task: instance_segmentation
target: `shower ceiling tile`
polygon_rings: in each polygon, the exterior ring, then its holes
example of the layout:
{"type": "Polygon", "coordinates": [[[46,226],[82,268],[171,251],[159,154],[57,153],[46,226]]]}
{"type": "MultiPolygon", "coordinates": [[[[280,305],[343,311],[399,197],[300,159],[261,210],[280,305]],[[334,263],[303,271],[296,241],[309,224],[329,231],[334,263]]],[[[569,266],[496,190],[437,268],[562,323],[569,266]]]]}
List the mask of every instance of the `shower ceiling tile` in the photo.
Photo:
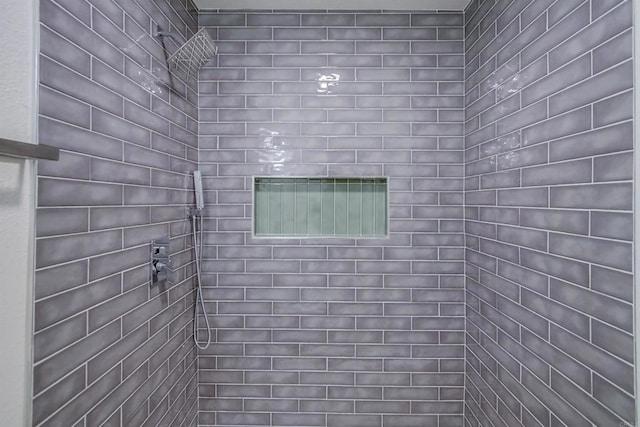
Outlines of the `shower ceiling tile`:
{"type": "MultiPolygon", "coordinates": [[[[361,0],[306,0],[302,1],[292,0],[271,0],[268,5],[268,8],[276,10],[281,9],[328,10],[332,9],[343,10],[361,10],[365,9],[370,10],[376,9],[399,10],[452,10],[463,11],[471,0],[411,0],[389,1],[362,2],[361,0]]],[[[259,0],[195,0],[194,2],[201,11],[207,10],[228,9],[257,9],[264,10],[267,5],[259,0]]]]}

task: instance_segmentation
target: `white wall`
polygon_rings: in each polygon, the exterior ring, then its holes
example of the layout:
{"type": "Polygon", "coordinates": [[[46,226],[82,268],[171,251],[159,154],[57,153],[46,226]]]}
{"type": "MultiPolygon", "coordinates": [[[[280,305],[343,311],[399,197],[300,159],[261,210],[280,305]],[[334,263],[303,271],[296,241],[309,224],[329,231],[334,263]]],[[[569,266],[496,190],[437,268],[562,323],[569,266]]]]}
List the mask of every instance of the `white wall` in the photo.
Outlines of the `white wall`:
{"type": "Polygon", "coordinates": [[[640,308],[640,254],[638,250],[638,245],[640,241],[640,182],[639,178],[640,164],[640,149],[638,145],[638,138],[640,135],[640,122],[639,118],[640,108],[640,95],[638,92],[640,88],[640,4],[636,1],[633,2],[634,26],[634,95],[635,99],[634,118],[634,157],[635,161],[634,174],[634,222],[635,226],[634,241],[634,280],[635,288],[634,297],[635,328],[634,335],[636,352],[635,356],[636,396],[636,425],[640,424],[640,399],[637,397],[640,390],[640,315],[638,311],[640,308]]]}
{"type": "MultiPolygon", "coordinates": [[[[31,426],[31,372],[33,260],[35,189],[35,161],[12,159],[0,156],[0,357],[0,424],[8,426],[31,426]]],[[[0,70],[0,137],[26,142],[36,142],[36,103],[37,2],[31,0],[3,2],[0,18],[0,56],[2,63],[0,70]]]]}

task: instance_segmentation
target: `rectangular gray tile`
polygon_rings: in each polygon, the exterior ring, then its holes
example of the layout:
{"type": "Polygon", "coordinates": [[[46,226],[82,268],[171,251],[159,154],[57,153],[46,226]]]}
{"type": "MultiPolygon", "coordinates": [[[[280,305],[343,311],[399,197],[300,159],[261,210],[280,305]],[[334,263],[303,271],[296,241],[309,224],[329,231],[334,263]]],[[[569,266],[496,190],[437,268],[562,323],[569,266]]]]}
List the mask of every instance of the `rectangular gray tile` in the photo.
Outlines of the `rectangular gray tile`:
{"type": "Polygon", "coordinates": [[[560,114],[571,109],[579,107],[625,90],[631,88],[632,74],[631,62],[628,61],[608,70],[583,81],[582,82],[554,95],[549,98],[549,115],[555,115],[560,114]]]}

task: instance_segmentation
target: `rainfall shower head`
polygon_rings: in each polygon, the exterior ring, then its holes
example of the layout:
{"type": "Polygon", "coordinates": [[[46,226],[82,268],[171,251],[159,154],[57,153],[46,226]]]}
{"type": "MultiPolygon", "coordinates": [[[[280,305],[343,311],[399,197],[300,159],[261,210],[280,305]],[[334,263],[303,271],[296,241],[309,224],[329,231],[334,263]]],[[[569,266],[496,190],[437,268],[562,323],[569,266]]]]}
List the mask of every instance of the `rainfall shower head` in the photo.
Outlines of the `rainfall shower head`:
{"type": "MultiPolygon", "coordinates": [[[[211,58],[217,54],[218,49],[208,32],[205,28],[202,28],[184,44],[173,53],[168,59],[170,69],[179,71],[185,74],[188,79],[196,78],[199,71],[211,58]]],[[[158,28],[156,32],[156,37],[169,37],[176,40],[170,33],[164,32],[158,28]]]]}

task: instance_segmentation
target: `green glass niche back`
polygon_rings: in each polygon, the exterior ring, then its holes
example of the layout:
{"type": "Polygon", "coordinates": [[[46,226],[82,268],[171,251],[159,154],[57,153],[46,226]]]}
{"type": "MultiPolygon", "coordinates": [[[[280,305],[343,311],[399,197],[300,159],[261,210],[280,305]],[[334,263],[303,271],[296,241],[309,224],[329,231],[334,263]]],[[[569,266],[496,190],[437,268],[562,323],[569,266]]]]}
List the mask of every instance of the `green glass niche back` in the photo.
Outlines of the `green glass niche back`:
{"type": "Polygon", "coordinates": [[[388,201],[387,178],[291,178],[257,177],[254,180],[254,235],[265,237],[356,237],[379,238],[388,236],[388,201]]]}

